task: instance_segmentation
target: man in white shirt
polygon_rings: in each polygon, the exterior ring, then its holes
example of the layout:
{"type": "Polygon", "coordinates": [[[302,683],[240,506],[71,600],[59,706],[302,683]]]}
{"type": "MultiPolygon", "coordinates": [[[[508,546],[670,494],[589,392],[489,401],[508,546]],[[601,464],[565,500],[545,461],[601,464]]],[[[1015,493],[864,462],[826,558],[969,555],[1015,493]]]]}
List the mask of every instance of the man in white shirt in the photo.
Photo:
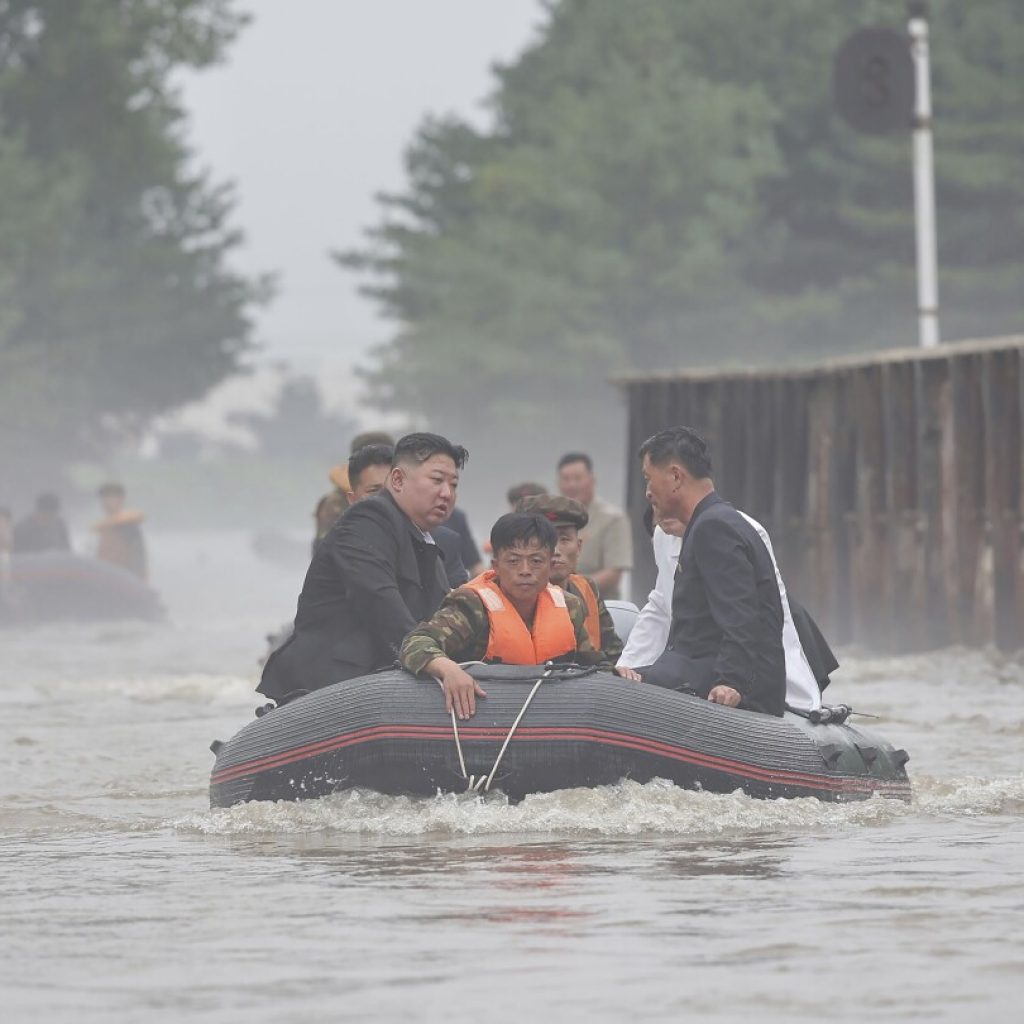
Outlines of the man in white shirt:
{"type": "MultiPolygon", "coordinates": [[[[635,669],[653,664],[663,652],[668,641],[672,615],[672,596],[684,528],[678,520],[667,519],[655,527],[651,541],[657,568],[657,580],[631,631],[623,652],[617,663],[617,667],[635,669]]],[[[753,518],[741,512],[763,541],[772,560],[782,605],[784,622],[782,637],[786,666],[786,704],[802,710],[811,710],[821,706],[820,690],[798,636],[784,584],[767,531],[753,518]]]]}

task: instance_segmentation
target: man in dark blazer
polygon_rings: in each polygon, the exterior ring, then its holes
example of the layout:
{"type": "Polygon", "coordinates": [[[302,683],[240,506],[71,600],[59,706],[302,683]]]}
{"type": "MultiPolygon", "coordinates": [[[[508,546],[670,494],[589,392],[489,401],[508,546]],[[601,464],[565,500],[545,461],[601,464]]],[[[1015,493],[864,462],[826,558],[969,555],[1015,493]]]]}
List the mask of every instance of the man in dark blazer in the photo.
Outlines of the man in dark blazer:
{"type": "MultiPolygon", "coordinates": [[[[371,443],[352,450],[347,466],[349,488],[346,492],[347,506],[351,506],[386,489],[391,472],[395,449],[392,443],[371,443]]],[[[463,541],[457,532],[447,526],[439,526],[431,529],[430,533],[441,552],[448,585],[450,589],[455,589],[468,581],[470,575],[462,559],[463,541]]],[[[448,523],[452,522],[459,509],[453,507],[448,523]]]]}
{"type": "Polygon", "coordinates": [[[350,507],[317,545],[300,594],[292,637],[267,660],[258,691],[280,702],[296,694],[369,673],[393,663],[405,634],[437,610],[448,589],[441,553],[429,532],[447,520],[454,505],[459,475],[468,455],[465,449],[438,435],[417,432],[398,440],[386,486],[381,492],[350,507]]]}
{"type": "Polygon", "coordinates": [[[747,520],[715,492],[708,443],[690,427],[672,427],[650,437],[640,449],[648,497],[657,519],[674,518],[686,525],[672,598],[672,620],[667,648],[655,663],[641,673],[645,681],[670,688],[689,689],[712,702],[780,716],[785,708],[786,670],[782,638],[783,610],[774,565],[766,546],[747,520]]]}

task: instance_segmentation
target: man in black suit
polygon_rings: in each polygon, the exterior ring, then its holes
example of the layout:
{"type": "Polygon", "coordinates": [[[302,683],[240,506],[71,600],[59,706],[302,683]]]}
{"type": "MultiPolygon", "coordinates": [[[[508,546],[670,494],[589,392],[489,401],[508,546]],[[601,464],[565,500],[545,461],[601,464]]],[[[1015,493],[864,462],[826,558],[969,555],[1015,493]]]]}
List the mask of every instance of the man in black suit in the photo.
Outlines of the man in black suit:
{"type": "Polygon", "coordinates": [[[715,492],[708,443],[688,427],[672,427],[650,437],[640,449],[647,492],[656,519],[675,518],[685,525],[672,601],[672,620],[667,648],[657,661],[641,673],[645,681],[670,688],[689,689],[713,702],[781,716],[785,707],[786,671],[782,634],[783,614],[773,561],[764,543],[746,519],[715,492]]]}
{"type": "Polygon", "coordinates": [[[308,691],[371,672],[394,662],[404,635],[437,610],[448,589],[441,553],[429,532],[447,520],[455,501],[459,475],[468,455],[465,449],[438,435],[416,432],[398,441],[386,485],[379,493],[350,507],[317,545],[300,594],[292,637],[268,658],[258,691],[279,701],[298,691],[308,691]]]}
{"type": "MultiPolygon", "coordinates": [[[[349,487],[346,493],[347,503],[349,507],[376,494],[385,489],[390,475],[395,451],[393,444],[371,443],[354,450],[347,463],[349,487]]],[[[430,533],[441,552],[443,564],[449,588],[454,589],[466,583],[471,578],[462,558],[463,540],[456,531],[444,524],[431,529],[430,533]]],[[[448,523],[452,522],[458,509],[453,508],[448,523]]]]}

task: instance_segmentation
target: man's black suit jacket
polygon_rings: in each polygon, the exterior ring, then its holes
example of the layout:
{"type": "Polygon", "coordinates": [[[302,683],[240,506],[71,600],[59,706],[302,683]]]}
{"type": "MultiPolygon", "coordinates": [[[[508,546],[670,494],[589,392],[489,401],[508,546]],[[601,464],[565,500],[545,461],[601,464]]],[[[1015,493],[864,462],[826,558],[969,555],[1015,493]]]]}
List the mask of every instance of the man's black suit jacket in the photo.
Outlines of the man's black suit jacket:
{"type": "Polygon", "coordinates": [[[427,540],[386,490],[350,507],[316,546],[298,601],[293,636],[267,660],[258,691],[275,700],[296,689],[312,690],[393,664],[404,635],[436,611],[448,590],[440,548],[427,540]]]}
{"type": "Polygon", "coordinates": [[[782,636],[783,612],[773,562],[765,544],[743,516],[713,491],[697,505],[683,538],[672,601],[672,621],[667,649],[644,675],[645,681],[672,688],[690,688],[703,698],[719,683],[731,686],[741,694],[743,709],[781,715],[785,707],[786,673],[782,636]]]}

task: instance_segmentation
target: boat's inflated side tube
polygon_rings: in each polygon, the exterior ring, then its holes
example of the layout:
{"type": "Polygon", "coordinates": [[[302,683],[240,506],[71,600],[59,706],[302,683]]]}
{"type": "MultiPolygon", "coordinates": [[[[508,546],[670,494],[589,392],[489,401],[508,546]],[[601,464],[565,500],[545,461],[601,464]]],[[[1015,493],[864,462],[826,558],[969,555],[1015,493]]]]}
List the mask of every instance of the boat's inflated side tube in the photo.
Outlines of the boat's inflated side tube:
{"type": "MultiPolygon", "coordinates": [[[[740,789],[755,797],[816,797],[827,800],[863,799],[875,793],[907,799],[911,793],[903,754],[879,736],[851,725],[815,725],[794,715],[778,718],[717,705],[685,694],[629,682],[607,673],[585,674],[561,668],[541,685],[508,745],[493,785],[515,800],[530,793],[609,784],[628,778],[643,782],[662,777],[686,788],[722,792],[740,789]]],[[[395,670],[343,682],[314,692],[260,717],[218,748],[211,780],[211,806],[226,806],[249,800],[304,799],[358,786],[389,794],[425,795],[466,789],[451,724],[438,685],[395,670]]],[[[457,726],[468,775],[488,773],[542,667],[472,666],[489,695],[477,701],[477,715],[457,726]]]]}
{"type": "Polygon", "coordinates": [[[87,558],[68,552],[53,551],[13,556],[11,575],[16,619],[36,622],[75,619],[84,620],[140,619],[153,620],[163,617],[163,609],[157,593],[136,576],[119,566],[93,558],[87,558]]]}

